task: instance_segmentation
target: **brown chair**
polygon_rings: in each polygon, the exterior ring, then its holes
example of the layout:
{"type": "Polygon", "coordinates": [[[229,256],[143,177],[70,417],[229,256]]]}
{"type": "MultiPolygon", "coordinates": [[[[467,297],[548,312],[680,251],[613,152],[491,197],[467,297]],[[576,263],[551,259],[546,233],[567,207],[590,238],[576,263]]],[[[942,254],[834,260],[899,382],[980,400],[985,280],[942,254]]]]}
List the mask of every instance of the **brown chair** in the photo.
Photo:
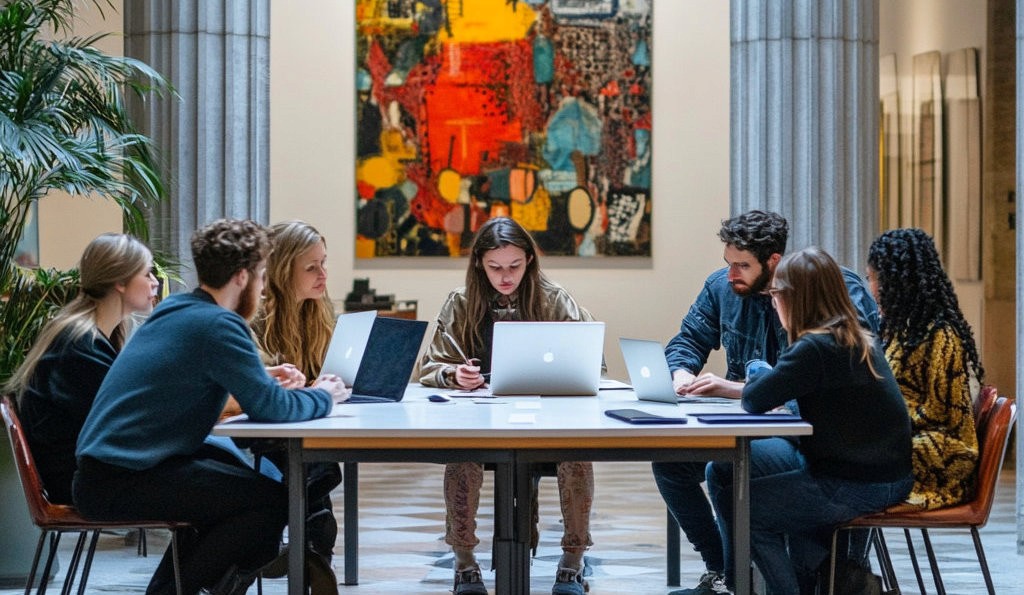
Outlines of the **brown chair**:
{"type": "Polygon", "coordinates": [[[94,521],[84,519],[72,505],[51,504],[48,500],[38,471],[11,398],[5,395],[0,403],[0,408],[32,521],[41,531],[24,594],[29,595],[34,582],[46,537],[50,535],[50,544],[37,592],[44,594],[62,533],[78,533],[78,539],[69,562],[62,593],[70,593],[81,558],[86,536],[92,534],[84,562],[78,592],[84,594],[100,531],[114,529],[138,529],[161,528],[171,530],[171,543],[177,594],[182,594],[178,553],[177,535],[179,530],[189,527],[188,523],[165,521],[94,521]]]}
{"type": "MultiPolygon", "coordinates": [[[[924,542],[937,592],[941,595],[945,594],[937,560],[928,533],[928,529],[944,529],[965,528],[970,530],[979,562],[989,594],[994,595],[995,591],[978,530],[986,525],[992,508],[999,474],[1016,416],[1016,406],[1014,401],[1005,397],[997,397],[994,387],[986,387],[976,407],[979,416],[975,423],[979,433],[980,460],[978,464],[975,495],[970,501],[957,505],[939,509],[912,511],[885,511],[856,518],[838,529],[833,535],[830,583],[834,583],[836,556],[836,536],[841,529],[866,528],[872,531],[872,542],[875,546],[887,588],[898,588],[895,575],[882,532],[883,528],[903,528],[921,593],[925,593],[924,583],[914,552],[909,529],[920,529],[924,542]]],[[[829,593],[834,592],[834,584],[830,584],[829,593]]]]}

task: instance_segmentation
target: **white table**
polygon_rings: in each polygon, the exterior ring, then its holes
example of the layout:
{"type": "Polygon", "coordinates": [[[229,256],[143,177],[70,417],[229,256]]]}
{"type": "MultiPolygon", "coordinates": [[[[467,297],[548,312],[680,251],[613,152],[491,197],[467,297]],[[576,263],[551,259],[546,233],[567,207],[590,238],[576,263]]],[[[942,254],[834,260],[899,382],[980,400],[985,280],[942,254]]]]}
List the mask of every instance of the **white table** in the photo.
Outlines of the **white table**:
{"type": "MultiPolygon", "coordinates": [[[[427,402],[426,395],[439,391],[412,384],[401,403],[338,405],[330,417],[299,423],[262,424],[244,421],[218,425],[212,433],[240,438],[278,438],[288,443],[289,531],[291,543],[303,543],[306,502],[304,463],[315,461],[376,462],[445,462],[474,461],[495,465],[495,515],[494,562],[498,595],[525,595],[529,594],[530,463],[568,461],[620,461],[723,460],[734,462],[734,483],[736,594],[750,594],[749,501],[749,441],[757,437],[811,434],[809,424],[703,424],[692,418],[686,425],[630,425],[603,415],[606,409],[631,408],[662,414],[739,410],[736,406],[686,404],[681,406],[638,401],[630,390],[607,390],[596,397],[502,397],[495,399],[454,399],[448,403],[427,402]]],[[[289,594],[303,594],[303,548],[289,548],[289,594]]],[[[346,493],[346,517],[355,503],[346,493]]]]}

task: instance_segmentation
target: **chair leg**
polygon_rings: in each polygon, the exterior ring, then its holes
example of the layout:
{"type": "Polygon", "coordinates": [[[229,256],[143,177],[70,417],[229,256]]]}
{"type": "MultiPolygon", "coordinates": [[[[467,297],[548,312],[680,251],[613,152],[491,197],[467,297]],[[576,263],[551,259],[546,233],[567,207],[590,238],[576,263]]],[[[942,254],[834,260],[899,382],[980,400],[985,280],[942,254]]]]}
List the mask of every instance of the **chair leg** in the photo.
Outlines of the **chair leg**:
{"type": "Polygon", "coordinates": [[[898,582],[887,545],[884,535],[884,531],[881,527],[873,528],[873,543],[885,586],[888,592],[900,592],[898,582]]]}
{"type": "Polygon", "coordinates": [[[908,548],[908,552],[915,574],[921,595],[926,595],[927,592],[925,587],[923,578],[920,567],[917,561],[915,547],[914,549],[911,533],[909,529],[904,529],[904,533],[908,548]]]}
{"type": "Polygon", "coordinates": [[[100,534],[100,531],[92,531],[92,537],[89,548],[87,552],[79,585],[78,595],[84,595],[94,556],[100,534]]]}
{"type": "Polygon", "coordinates": [[[179,558],[178,537],[178,529],[171,529],[171,539],[172,557],[174,572],[176,595],[183,595],[183,589],[181,581],[181,574],[179,558]]]}
{"type": "Polygon", "coordinates": [[[946,595],[937,560],[928,534],[927,529],[922,528],[921,531],[929,560],[930,565],[938,595],[946,595]]]}
{"type": "Polygon", "coordinates": [[[840,529],[837,528],[832,531],[832,538],[830,552],[830,564],[828,590],[828,595],[834,595],[835,591],[836,568],[837,564],[837,548],[838,536],[840,529]]]}
{"type": "Polygon", "coordinates": [[[79,564],[84,546],[85,541],[88,536],[88,531],[80,531],[69,562],[61,592],[62,595],[70,595],[78,569],[79,564]]]}
{"type": "Polygon", "coordinates": [[[50,545],[42,576],[40,578],[40,585],[36,593],[41,595],[45,593],[54,559],[56,558],[56,554],[62,533],[59,531],[53,531],[50,536],[50,545]]]}
{"type": "Polygon", "coordinates": [[[137,554],[142,557],[148,557],[147,536],[145,528],[138,528],[138,535],[137,554]]]}
{"type": "Polygon", "coordinates": [[[667,519],[666,524],[666,577],[668,586],[680,586],[681,582],[680,571],[681,541],[680,533],[681,529],[671,513],[667,510],[666,515],[667,519]]]}
{"type": "Polygon", "coordinates": [[[43,546],[46,541],[46,538],[49,532],[46,530],[41,530],[41,532],[34,555],[30,571],[26,584],[24,595],[30,595],[32,586],[34,582],[43,546]]]}
{"type": "Polygon", "coordinates": [[[977,527],[972,526],[971,531],[976,551],[986,584],[989,595],[995,595],[995,590],[980,537],[977,527]]]}

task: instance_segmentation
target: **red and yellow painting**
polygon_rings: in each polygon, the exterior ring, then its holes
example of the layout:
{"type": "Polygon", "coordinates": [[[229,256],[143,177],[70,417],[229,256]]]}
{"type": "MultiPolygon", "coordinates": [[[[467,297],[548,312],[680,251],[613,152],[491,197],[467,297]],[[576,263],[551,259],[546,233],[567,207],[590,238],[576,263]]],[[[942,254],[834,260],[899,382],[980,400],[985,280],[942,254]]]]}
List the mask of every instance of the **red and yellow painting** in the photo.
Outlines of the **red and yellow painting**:
{"type": "Polygon", "coordinates": [[[651,0],[357,0],[357,117],[356,126],[357,256],[361,258],[393,256],[464,256],[475,231],[490,217],[510,216],[531,232],[544,254],[588,256],[651,256],[651,0]]]}

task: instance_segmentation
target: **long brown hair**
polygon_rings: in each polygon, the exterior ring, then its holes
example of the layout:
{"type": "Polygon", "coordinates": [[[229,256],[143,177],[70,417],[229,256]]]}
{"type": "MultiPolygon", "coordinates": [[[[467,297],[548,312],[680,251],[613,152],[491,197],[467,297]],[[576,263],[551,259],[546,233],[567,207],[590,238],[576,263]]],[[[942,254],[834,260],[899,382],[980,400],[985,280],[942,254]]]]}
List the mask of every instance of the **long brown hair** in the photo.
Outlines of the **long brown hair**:
{"type": "Polygon", "coordinates": [[[866,362],[874,377],[880,377],[871,362],[870,355],[874,340],[873,335],[859,324],[857,312],[851,301],[839,266],[829,254],[816,247],[810,247],[784,256],[776,267],[772,284],[776,298],[783,301],[787,315],[788,338],[791,344],[807,334],[831,334],[838,344],[860,354],[860,361],[866,362]]]}
{"type": "Polygon", "coordinates": [[[292,284],[293,266],[297,258],[318,243],[326,244],[322,235],[312,226],[301,221],[288,221],[272,226],[273,251],[268,255],[263,303],[253,326],[260,348],[272,363],[293,363],[311,383],[318,375],[334,328],[334,309],[327,293],[320,299],[298,300],[292,284]]]}
{"type": "Polygon", "coordinates": [[[544,312],[544,290],[553,286],[540,271],[537,246],[530,234],[518,223],[508,217],[496,217],[485,222],[474,237],[466,275],[466,316],[456,321],[454,333],[461,345],[466,346],[469,354],[485,348],[480,326],[498,293],[491,284],[483,265],[483,259],[487,252],[511,245],[523,250],[528,260],[523,277],[515,295],[516,318],[520,320],[541,320],[544,312]]]}
{"type": "MultiPolygon", "coordinates": [[[[78,294],[46,324],[21,365],[5,386],[4,391],[19,395],[28,384],[40,359],[62,333],[68,332],[67,342],[73,342],[90,332],[99,332],[96,325],[96,313],[98,304],[120,285],[126,285],[135,276],[153,264],[150,250],[138,239],[124,234],[106,233],[95,238],[85,248],[78,266],[80,279],[78,294]]],[[[114,329],[109,340],[118,351],[122,348],[133,323],[131,317],[126,317],[114,329]]]]}

